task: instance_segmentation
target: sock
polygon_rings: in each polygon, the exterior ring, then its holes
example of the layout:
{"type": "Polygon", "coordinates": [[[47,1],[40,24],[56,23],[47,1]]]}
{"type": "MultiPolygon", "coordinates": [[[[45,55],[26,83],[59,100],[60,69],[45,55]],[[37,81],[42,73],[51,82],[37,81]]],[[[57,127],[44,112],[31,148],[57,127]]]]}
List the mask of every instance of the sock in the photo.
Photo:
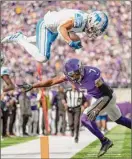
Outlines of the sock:
{"type": "Polygon", "coordinates": [[[37,60],[39,62],[46,62],[47,60],[47,58],[39,52],[39,49],[37,48],[38,47],[30,43],[25,39],[21,39],[18,41],[18,45],[19,44],[24,47],[27,52],[32,56],[36,59],[34,60],[37,60]]]}
{"type": "Polygon", "coordinates": [[[115,121],[116,123],[127,127],[127,128],[131,129],[131,120],[125,117],[121,116],[118,120],[115,121]]]}
{"type": "Polygon", "coordinates": [[[102,142],[106,139],[99,129],[98,128],[95,122],[94,121],[90,121],[87,119],[87,115],[86,114],[82,114],[81,119],[82,124],[94,135],[102,142]]]}

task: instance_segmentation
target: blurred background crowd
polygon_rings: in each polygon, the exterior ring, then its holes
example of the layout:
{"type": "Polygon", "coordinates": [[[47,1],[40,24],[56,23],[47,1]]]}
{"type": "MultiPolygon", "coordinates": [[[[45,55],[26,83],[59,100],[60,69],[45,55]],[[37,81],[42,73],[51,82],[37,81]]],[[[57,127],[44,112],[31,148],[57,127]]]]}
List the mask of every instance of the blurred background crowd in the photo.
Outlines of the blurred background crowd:
{"type": "MultiPolygon", "coordinates": [[[[101,70],[104,78],[113,88],[128,88],[131,84],[131,39],[131,6],[129,1],[108,1],[106,4],[104,0],[98,1],[76,1],[72,2],[68,1],[27,1],[20,1],[2,2],[1,13],[1,38],[21,30],[26,36],[34,36],[35,34],[36,24],[40,18],[43,18],[44,14],[50,10],[59,10],[63,8],[79,9],[88,12],[95,10],[101,10],[106,11],[109,17],[109,26],[107,32],[103,36],[99,37],[95,40],[89,40],[85,34],[78,35],[81,37],[83,47],[81,50],[73,51],[60,37],[53,43],[51,51],[51,60],[42,66],[42,79],[46,79],[58,75],[62,70],[64,61],[72,57],[77,57],[85,64],[97,67],[101,70]]],[[[3,123],[3,136],[14,135],[18,136],[44,134],[45,133],[42,105],[40,100],[41,94],[38,90],[26,94],[23,92],[13,92],[5,93],[1,100],[1,104],[3,123]]],[[[11,77],[16,85],[25,82],[31,83],[40,80],[37,68],[37,62],[21,47],[16,44],[5,44],[1,47],[6,56],[6,66],[10,69],[11,77]]],[[[63,104],[59,107],[65,113],[64,123],[56,124],[57,117],[56,114],[56,107],[53,99],[59,89],[55,88],[45,90],[45,97],[49,110],[49,128],[51,134],[57,134],[58,131],[65,135],[65,129],[69,129],[66,110],[63,104]],[[60,125],[58,129],[56,125],[60,125]]],[[[81,104],[83,105],[82,109],[90,104],[90,99],[86,99],[85,103],[81,104]]],[[[63,88],[65,92],[69,84],[65,84],[63,88]]],[[[129,113],[130,108],[125,115],[129,113]]],[[[107,126],[104,123],[105,126],[104,131],[107,126]]]]}
{"type": "MultiPolygon", "coordinates": [[[[1,9],[2,38],[10,34],[14,33],[18,31],[22,31],[26,36],[34,36],[35,32],[36,24],[41,17],[42,19],[46,12],[54,10],[59,10],[65,8],[79,9],[88,12],[95,10],[101,10],[106,11],[109,17],[109,26],[106,34],[102,36],[95,40],[88,39],[86,35],[81,34],[80,36],[82,41],[83,48],[79,50],[75,51],[70,48],[65,42],[58,38],[52,46],[52,53],[50,61],[43,66],[43,78],[46,79],[52,77],[61,72],[64,61],[65,60],[71,57],[76,57],[82,60],[84,64],[95,66],[100,68],[103,73],[103,76],[110,85],[114,87],[130,87],[131,61],[130,55],[131,49],[131,7],[129,1],[108,1],[106,4],[103,0],[99,2],[97,1],[81,1],[81,4],[78,0],[73,2],[67,1],[58,2],[52,1],[46,1],[48,2],[40,1],[39,2],[33,1],[27,2],[23,1],[17,2],[3,2],[1,9]]],[[[6,53],[7,59],[7,64],[11,70],[14,77],[15,82],[18,83],[25,81],[30,82],[35,82],[38,78],[36,63],[35,61],[24,49],[17,45],[11,44],[5,44],[2,50],[6,53]]]]}

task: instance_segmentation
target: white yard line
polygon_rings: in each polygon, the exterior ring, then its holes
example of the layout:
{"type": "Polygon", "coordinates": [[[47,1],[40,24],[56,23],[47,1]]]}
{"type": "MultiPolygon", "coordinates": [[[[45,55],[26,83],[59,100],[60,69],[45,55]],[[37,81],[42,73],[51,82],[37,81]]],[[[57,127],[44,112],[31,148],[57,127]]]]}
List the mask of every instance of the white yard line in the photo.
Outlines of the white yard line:
{"type": "MultiPolygon", "coordinates": [[[[96,137],[92,135],[89,131],[85,129],[86,130],[80,131],[80,137],[79,142],[78,144],[74,143],[74,138],[73,138],[69,136],[49,136],[49,144],[50,158],[58,158],[56,159],[63,158],[70,158],[75,154],[81,150],[85,147],[92,142],[97,139],[96,137]]],[[[18,158],[40,158],[40,139],[36,139],[38,140],[35,140],[20,144],[3,148],[1,150],[1,158],[18,158]]],[[[117,125],[114,123],[108,123],[108,128],[109,130],[115,126],[117,125]]]]}

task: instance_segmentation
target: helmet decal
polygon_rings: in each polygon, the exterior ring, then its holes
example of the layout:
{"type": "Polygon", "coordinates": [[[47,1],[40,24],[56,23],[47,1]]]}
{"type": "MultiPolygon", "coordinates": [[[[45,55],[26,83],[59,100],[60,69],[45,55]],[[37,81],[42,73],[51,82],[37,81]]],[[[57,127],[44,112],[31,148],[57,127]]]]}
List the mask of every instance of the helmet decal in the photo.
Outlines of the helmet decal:
{"type": "Polygon", "coordinates": [[[93,22],[101,22],[101,16],[100,18],[99,14],[95,13],[96,20],[93,22]]]}

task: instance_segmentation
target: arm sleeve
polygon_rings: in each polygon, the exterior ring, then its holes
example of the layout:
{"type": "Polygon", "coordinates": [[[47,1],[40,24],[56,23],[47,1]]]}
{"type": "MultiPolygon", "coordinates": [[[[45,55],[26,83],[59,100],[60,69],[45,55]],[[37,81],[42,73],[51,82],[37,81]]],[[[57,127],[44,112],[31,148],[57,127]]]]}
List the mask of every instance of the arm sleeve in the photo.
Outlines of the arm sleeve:
{"type": "Polygon", "coordinates": [[[102,92],[104,96],[110,96],[108,97],[112,98],[112,95],[113,91],[111,87],[105,83],[103,79],[100,77],[95,81],[95,83],[96,87],[102,92]]]}

